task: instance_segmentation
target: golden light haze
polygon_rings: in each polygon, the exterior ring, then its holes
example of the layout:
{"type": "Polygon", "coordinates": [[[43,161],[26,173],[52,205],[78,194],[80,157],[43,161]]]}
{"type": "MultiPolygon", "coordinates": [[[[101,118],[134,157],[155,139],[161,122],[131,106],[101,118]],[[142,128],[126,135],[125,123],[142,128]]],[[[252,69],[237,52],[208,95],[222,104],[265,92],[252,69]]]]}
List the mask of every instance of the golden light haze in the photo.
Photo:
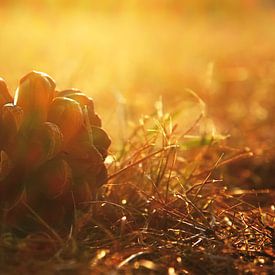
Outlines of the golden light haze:
{"type": "Polygon", "coordinates": [[[0,20],[1,24],[0,35],[0,75],[6,79],[13,92],[16,88],[18,79],[31,70],[44,71],[56,79],[58,88],[62,89],[69,86],[80,88],[96,99],[97,109],[104,114],[105,127],[109,127],[117,121],[114,116],[118,103],[124,100],[129,108],[127,116],[136,118],[143,113],[149,113],[161,94],[165,103],[171,106],[181,98],[184,88],[190,88],[202,95],[209,89],[215,79],[215,72],[224,64],[237,62],[244,71],[240,73],[245,76],[247,60],[263,58],[273,52],[275,44],[274,31],[274,11],[271,6],[271,1],[167,1],[62,1],[30,1],[1,1],[0,20]]]}

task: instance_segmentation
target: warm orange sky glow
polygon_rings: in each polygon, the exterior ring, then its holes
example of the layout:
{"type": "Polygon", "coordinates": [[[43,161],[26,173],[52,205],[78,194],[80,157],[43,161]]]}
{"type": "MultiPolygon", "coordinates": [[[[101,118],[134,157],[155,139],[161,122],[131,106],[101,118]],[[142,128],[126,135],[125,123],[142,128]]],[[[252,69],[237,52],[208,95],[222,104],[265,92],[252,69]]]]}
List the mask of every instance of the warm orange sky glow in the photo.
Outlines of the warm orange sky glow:
{"type": "Polygon", "coordinates": [[[4,1],[0,12],[1,18],[0,43],[0,75],[5,77],[14,92],[19,77],[32,69],[46,72],[54,76],[60,89],[70,86],[82,89],[100,101],[99,108],[107,117],[106,125],[115,123],[112,115],[117,108],[118,98],[123,98],[132,108],[129,116],[137,112],[137,117],[143,112],[148,113],[161,94],[166,102],[173,104],[182,98],[181,92],[187,87],[203,95],[205,90],[215,90],[215,80],[224,73],[223,66],[237,66],[237,71],[233,70],[233,77],[246,77],[249,73],[249,60],[272,58],[275,41],[274,36],[274,10],[272,10],[272,1],[243,0],[234,2],[230,1],[192,1],[115,1],[38,1],[28,1],[4,1]]]}

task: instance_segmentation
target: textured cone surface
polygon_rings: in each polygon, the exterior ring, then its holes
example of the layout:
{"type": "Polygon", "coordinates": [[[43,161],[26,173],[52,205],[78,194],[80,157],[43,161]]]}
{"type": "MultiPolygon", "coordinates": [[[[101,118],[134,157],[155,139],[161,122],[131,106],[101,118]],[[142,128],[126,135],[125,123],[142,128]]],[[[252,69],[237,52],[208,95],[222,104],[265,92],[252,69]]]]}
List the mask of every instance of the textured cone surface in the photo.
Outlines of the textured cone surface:
{"type": "Polygon", "coordinates": [[[69,95],[77,93],[82,93],[82,91],[78,89],[74,88],[70,88],[72,89],[61,90],[63,91],[58,91],[56,97],[67,97],[69,95]]]}
{"type": "Polygon", "coordinates": [[[6,143],[10,143],[15,138],[18,133],[22,123],[23,115],[23,111],[21,107],[13,105],[12,103],[7,103],[9,104],[5,104],[2,108],[1,121],[2,121],[1,130],[3,133],[3,137],[2,137],[5,141],[6,143]]]}
{"type": "Polygon", "coordinates": [[[92,170],[92,167],[86,171],[86,172],[83,178],[84,178],[92,189],[98,188],[107,182],[107,170],[104,164],[101,164],[97,169],[97,171],[92,170]]]}
{"type": "Polygon", "coordinates": [[[23,169],[22,168],[18,166],[14,166],[12,163],[12,167],[8,168],[11,170],[4,176],[4,178],[0,180],[0,199],[1,203],[5,209],[12,209],[21,201],[25,186],[24,185],[25,174],[23,169]]]}
{"type": "Polygon", "coordinates": [[[5,179],[12,169],[12,162],[10,158],[5,151],[2,150],[0,153],[0,181],[5,179]]]}
{"type": "Polygon", "coordinates": [[[76,155],[69,154],[67,159],[74,172],[73,173],[74,176],[78,178],[78,177],[82,177],[86,176],[87,173],[91,173],[93,177],[94,176],[98,174],[100,170],[102,163],[103,163],[101,154],[97,151],[95,147],[90,147],[85,155],[79,157],[76,155]]]}
{"type": "Polygon", "coordinates": [[[102,125],[100,117],[95,113],[93,98],[89,97],[83,93],[79,90],[75,89],[67,89],[69,90],[65,90],[58,93],[58,96],[61,96],[73,99],[77,101],[81,106],[84,111],[85,106],[86,108],[87,106],[89,121],[90,119],[90,124],[94,126],[101,127],[102,125]]]}
{"type": "Polygon", "coordinates": [[[21,106],[24,111],[25,121],[26,127],[31,127],[42,122],[46,121],[49,105],[52,100],[54,96],[55,90],[55,85],[53,81],[50,77],[45,74],[33,71],[25,76],[21,80],[15,96],[15,105],[21,106]]]}
{"type": "Polygon", "coordinates": [[[74,196],[74,200],[78,208],[83,209],[84,209],[89,207],[89,203],[93,198],[93,194],[92,189],[89,184],[88,182],[84,181],[82,182],[80,182],[74,186],[73,191],[74,196]]]}
{"type": "Polygon", "coordinates": [[[101,120],[97,114],[95,113],[93,99],[89,97],[82,93],[78,92],[79,93],[74,93],[66,95],[66,97],[76,100],[81,106],[83,111],[86,107],[87,108],[89,121],[91,125],[101,127],[101,120]]]}
{"type": "Polygon", "coordinates": [[[86,106],[85,105],[89,107],[90,111],[94,113],[94,104],[92,98],[89,97],[83,93],[79,92],[75,93],[70,93],[65,96],[65,97],[70,98],[78,102],[81,106],[82,107],[86,106]]]}
{"type": "MultiPolygon", "coordinates": [[[[66,149],[66,152],[68,152],[68,159],[69,163],[73,169],[74,173],[74,177],[79,178],[83,178],[89,175],[95,179],[97,174],[99,173],[103,164],[103,157],[102,155],[95,146],[96,145],[91,144],[91,140],[87,131],[83,125],[73,141],[69,145],[66,149]]],[[[96,184],[95,181],[94,179],[94,184],[96,184]]]]}
{"type": "Polygon", "coordinates": [[[65,145],[74,138],[83,123],[83,115],[82,110],[78,102],[74,100],[68,98],[62,97],[56,97],[53,101],[49,109],[48,117],[48,121],[52,122],[58,125],[64,137],[64,143],[65,145]]]}
{"type": "Polygon", "coordinates": [[[7,86],[6,83],[3,78],[0,77],[0,107],[5,104],[8,103],[14,102],[13,101],[12,96],[10,94],[7,86]]]}
{"type": "Polygon", "coordinates": [[[45,163],[37,172],[37,177],[36,182],[32,183],[37,186],[30,186],[32,187],[42,194],[47,198],[52,199],[59,197],[63,194],[70,189],[72,182],[72,173],[71,168],[68,163],[64,159],[60,158],[55,158],[45,163]]]}
{"type": "Polygon", "coordinates": [[[75,212],[79,215],[89,209],[89,202],[96,197],[97,188],[107,182],[107,170],[103,162],[110,144],[110,139],[105,131],[101,128],[101,120],[95,112],[93,100],[77,89],[70,89],[60,92],[55,91],[55,82],[51,77],[44,73],[32,71],[21,79],[14,100],[10,95],[4,80],[0,79],[0,157],[0,197],[2,210],[4,214],[4,227],[10,227],[20,229],[20,231],[47,230],[45,223],[59,231],[68,230],[75,220],[75,212]]]}
{"type": "Polygon", "coordinates": [[[93,142],[95,146],[99,151],[102,154],[103,158],[106,158],[107,154],[107,151],[111,143],[111,139],[110,138],[104,130],[98,127],[92,127],[93,142]]]}
{"type": "Polygon", "coordinates": [[[62,146],[63,136],[58,126],[54,124],[49,122],[45,122],[30,131],[23,130],[18,138],[16,151],[15,153],[15,157],[19,162],[23,162],[31,168],[36,167],[42,164],[56,156],[58,152],[60,152],[62,146]]]}

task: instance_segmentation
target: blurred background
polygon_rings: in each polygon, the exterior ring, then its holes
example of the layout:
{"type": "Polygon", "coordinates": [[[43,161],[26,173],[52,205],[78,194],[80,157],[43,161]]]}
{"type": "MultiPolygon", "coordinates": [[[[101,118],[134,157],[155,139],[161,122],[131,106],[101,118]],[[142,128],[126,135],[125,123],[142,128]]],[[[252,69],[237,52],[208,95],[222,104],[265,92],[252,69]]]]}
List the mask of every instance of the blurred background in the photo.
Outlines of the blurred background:
{"type": "MultiPolygon", "coordinates": [[[[275,64],[275,0],[222,0],[195,0],[191,1],[167,0],[103,0],[97,1],[47,0],[1,1],[0,12],[0,73],[14,93],[19,79],[30,70],[44,71],[55,79],[60,90],[70,87],[77,87],[92,96],[95,100],[96,109],[103,118],[103,124],[113,138],[125,138],[122,128],[132,127],[130,122],[137,123],[139,117],[144,114],[151,114],[154,110],[154,104],[161,96],[167,111],[173,112],[187,96],[186,88],[193,89],[206,103],[209,115],[213,118],[219,131],[226,133],[239,133],[237,141],[246,145],[251,136],[251,143],[255,143],[255,135],[262,136],[259,142],[272,144],[273,138],[267,128],[272,126],[272,110],[274,110],[275,64]]],[[[188,111],[184,120],[189,120],[188,111]]],[[[191,110],[189,116],[193,119],[191,110]]]]}

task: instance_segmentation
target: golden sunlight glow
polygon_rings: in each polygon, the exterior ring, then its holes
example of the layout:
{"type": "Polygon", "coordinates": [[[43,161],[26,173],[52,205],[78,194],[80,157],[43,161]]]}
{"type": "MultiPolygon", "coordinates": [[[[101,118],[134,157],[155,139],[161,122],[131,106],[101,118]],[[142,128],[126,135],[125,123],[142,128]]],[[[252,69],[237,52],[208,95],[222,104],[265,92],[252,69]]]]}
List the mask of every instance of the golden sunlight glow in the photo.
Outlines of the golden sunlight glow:
{"type": "MultiPolygon", "coordinates": [[[[97,1],[54,1],[48,0],[40,1],[28,0],[28,6],[17,0],[0,8],[1,23],[0,39],[5,42],[0,44],[0,58],[1,62],[0,75],[6,79],[13,91],[17,85],[17,79],[26,72],[33,69],[47,72],[58,80],[57,86],[61,89],[70,86],[77,87],[100,101],[99,111],[105,118],[105,127],[111,128],[115,125],[120,127],[119,133],[112,132],[112,138],[122,138],[122,131],[129,127],[125,120],[137,119],[143,114],[149,113],[160,96],[169,110],[185,97],[184,89],[187,87],[200,92],[206,90],[210,93],[217,93],[219,81],[229,81],[245,82],[250,76],[246,64],[226,66],[226,59],[246,58],[247,55],[256,56],[267,53],[274,49],[275,41],[272,28],[273,22],[272,14],[259,5],[259,1],[223,1],[223,4],[218,4],[214,1],[169,1],[165,0],[155,1],[130,1],[122,0],[117,2],[109,0],[97,1]],[[127,103],[127,107],[118,99],[117,95],[127,103]],[[261,33],[261,43],[253,43],[258,40],[261,33]]],[[[256,109],[259,119],[265,119],[267,112],[260,104],[256,109]]],[[[240,105],[238,110],[232,105],[232,111],[244,115],[240,105]]]]}
{"type": "Polygon", "coordinates": [[[47,274],[169,274],[271,274],[274,255],[275,206],[274,202],[275,138],[275,0],[17,0],[0,0],[0,265],[0,274],[38,274],[43,270],[47,274]]]}
{"type": "Polygon", "coordinates": [[[126,205],[127,204],[127,200],[125,199],[124,198],[121,202],[122,205],[126,205]]]}
{"type": "Polygon", "coordinates": [[[171,275],[176,275],[177,274],[174,267],[169,267],[168,270],[168,274],[171,275]]]}

